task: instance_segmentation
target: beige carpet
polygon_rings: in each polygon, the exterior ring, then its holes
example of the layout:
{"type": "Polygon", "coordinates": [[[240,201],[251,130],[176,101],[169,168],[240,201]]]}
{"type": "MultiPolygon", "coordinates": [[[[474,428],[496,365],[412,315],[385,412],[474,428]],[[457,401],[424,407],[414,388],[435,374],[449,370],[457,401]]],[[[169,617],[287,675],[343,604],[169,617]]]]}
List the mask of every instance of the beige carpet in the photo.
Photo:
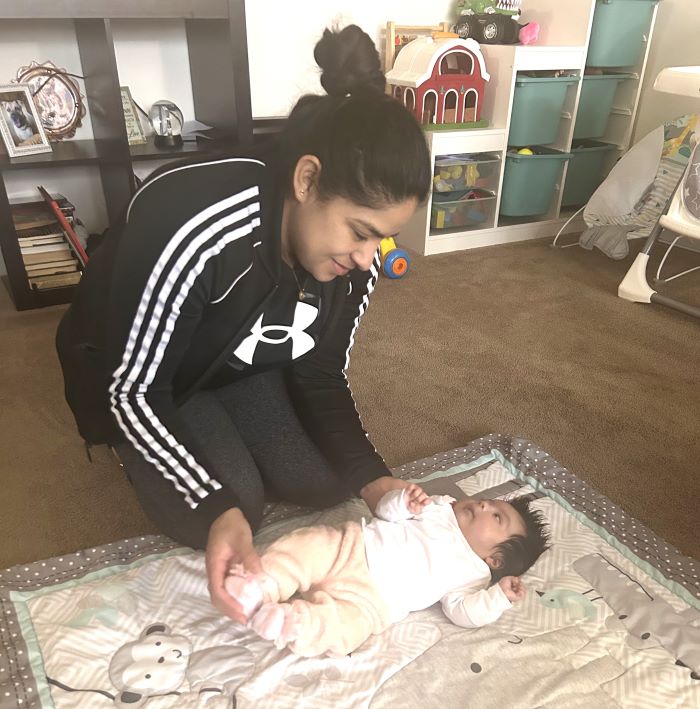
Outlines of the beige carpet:
{"type": "MultiPolygon", "coordinates": [[[[554,250],[541,241],[415,259],[410,275],[399,281],[382,279],[359,334],[350,373],[358,407],[375,444],[392,466],[456,446],[493,431],[528,437],[687,554],[699,557],[700,511],[700,321],[660,306],[630,304],[615,297],[617,286],[632,259],[615,263],[600,253],[578,249],[554,250]]],[[[0,293],[0,481],[0,568],[155,530],[142,514],[117,464],[105,448],[95,450],[90,464],[62,396],[60,373],[53,349],[53,336],[62,308],[15,313],[4,289],[0,293]]],[[[700,272],[663,288],[700,305],[700,272]]],[[[670,264],[700,264],[699,256],[681,252],[670,264]]]]}

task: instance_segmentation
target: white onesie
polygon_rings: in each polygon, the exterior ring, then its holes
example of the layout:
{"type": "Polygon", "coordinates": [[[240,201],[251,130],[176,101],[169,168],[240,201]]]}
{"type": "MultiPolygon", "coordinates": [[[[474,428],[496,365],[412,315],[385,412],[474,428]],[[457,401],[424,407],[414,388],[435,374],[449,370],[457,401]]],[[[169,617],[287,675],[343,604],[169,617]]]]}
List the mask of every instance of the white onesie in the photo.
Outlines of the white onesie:
{"type": "Polygon", "coordinates": [[[371,578],[391,609],[393,623],[402,620],[411,612],[424,609],[440,600],[445,615],[454,623],[463,627],[476,627],[493,622],[512,605],[499,585],[488,586],[491,579],[490,567],[471,548],[460,529],[452,507],[455,498],[447,496],[431,496],[431,501],[415,516],[409,511],[404,501],[404,490],[395,490],[384,495],[378,505],[373,520],[363,524],[365,548],[371,578]]]}

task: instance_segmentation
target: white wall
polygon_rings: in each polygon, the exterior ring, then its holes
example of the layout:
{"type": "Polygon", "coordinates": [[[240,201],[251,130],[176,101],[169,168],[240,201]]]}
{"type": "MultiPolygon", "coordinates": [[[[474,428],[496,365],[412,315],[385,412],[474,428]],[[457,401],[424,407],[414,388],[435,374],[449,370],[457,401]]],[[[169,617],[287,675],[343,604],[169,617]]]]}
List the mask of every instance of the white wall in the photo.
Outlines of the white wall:
{"type": "Polygon", "coordinates": [[[383,31],[388,20],[405,25],[435,25],[442,21],[453,19],[456,14],[453,10],[455,0],[370,0],[308,0],[302,3],[288,2],[264,3],[259,0],[246,0],[246,12],[253,115],[257,117],[286,116],[298,97],[305,93],[321,93],[318,68],[313,57],[313,49],[326,26],[357,24],[373,38],[381,55],[383,55],[383,31]],[[279,52],[276,39],[283,38],[283,51],[279,52]],[[270,61],[271,57],[279,57],[279,60],[270,61]]]}
{"type": "Polygon", "coordinates": [[[655,127],[664,122],[687,113],[700,112],[700,93],[697,98],[681,97],[655,91],[651,88],[660,69],[671,66],[700,65],[700,0],[662,0],[659,4],[656,23],[638,110],[633,142],[637,142],[655,127]]]}

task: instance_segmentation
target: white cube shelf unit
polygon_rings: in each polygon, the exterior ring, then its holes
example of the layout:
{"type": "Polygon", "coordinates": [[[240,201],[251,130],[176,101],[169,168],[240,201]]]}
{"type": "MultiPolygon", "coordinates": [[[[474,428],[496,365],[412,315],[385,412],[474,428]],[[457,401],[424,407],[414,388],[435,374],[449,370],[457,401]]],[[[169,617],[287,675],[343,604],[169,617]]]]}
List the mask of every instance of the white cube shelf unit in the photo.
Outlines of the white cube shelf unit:
{"type": "MultiPolygon", "coordinates": [[[[491,79],[486,88],[482,116],[489,120],[489,128],[472,130],[426,130],[426,136],[432,162],[446,155],[492,153],[500,159],[498,184],[492,211],[485,210],[484,220],[470,227],[431,228],[431,216],[434,202],[432,193],[425,205],[421,206],[399,236],[401,244],[426,255],[553,236],[577,210],[562,207],[562,197],[568,169],[565,162],[548,212],[534,217],[506,217],[499,214],[514,95],[518,72],[548,72],[561,71],[583,78],[594,13],[599,0],[568,0],[565,7],[560,0],[530,0],[525,7],[524,20],[540,22],[542,29],[536,45],[481,45],[491,79]]],[[[642,55],[637,65],[605,68],[606,72],[623,72],[630,77],[619,83],[604,135],[595,139],[615,146],[605,168],[606,174],[629,147],[650,47],[656,13],[655,6],[642,55]]],[[[567,153],[571,149],[582,83],[576,80],[567,90],[556,140],[544,146],[567,153]]],[[[568,223],[567,232],[581,231],[585,226],[580,216],[568,223]]]]}

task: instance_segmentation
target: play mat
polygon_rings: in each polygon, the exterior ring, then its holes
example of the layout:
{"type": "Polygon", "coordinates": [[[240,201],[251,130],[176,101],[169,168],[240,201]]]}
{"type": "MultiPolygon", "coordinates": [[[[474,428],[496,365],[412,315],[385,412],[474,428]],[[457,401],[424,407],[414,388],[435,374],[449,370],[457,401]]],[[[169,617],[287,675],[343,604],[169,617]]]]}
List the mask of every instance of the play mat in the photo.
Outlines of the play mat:
{"type": "MultiPolygon", "coordinates": [[[[208,600],[202,554],[176,546],[165,537],[149,535],[0,571],[0,709],[23,707],[168,707],[328,709],[418,707],[447,709],[482,708],[537,709],[700,708],[700,563],[681,554],[528,441],[492,434],[458,449],[397,468],[396,475],[420,481],[430,493],[491,498],[532,493],[552,526],[553,546],[524,577],[528,596],[491,626],[468,630],[449,624],[438,605],[411,615],[345,658],[300,659],[214,612],[208,600]]],[[[266,525],[257,538],[262,545],[300,524],[334,523],[368,514],[360,500],[320,513],[270,506],[266,525]]]]}

